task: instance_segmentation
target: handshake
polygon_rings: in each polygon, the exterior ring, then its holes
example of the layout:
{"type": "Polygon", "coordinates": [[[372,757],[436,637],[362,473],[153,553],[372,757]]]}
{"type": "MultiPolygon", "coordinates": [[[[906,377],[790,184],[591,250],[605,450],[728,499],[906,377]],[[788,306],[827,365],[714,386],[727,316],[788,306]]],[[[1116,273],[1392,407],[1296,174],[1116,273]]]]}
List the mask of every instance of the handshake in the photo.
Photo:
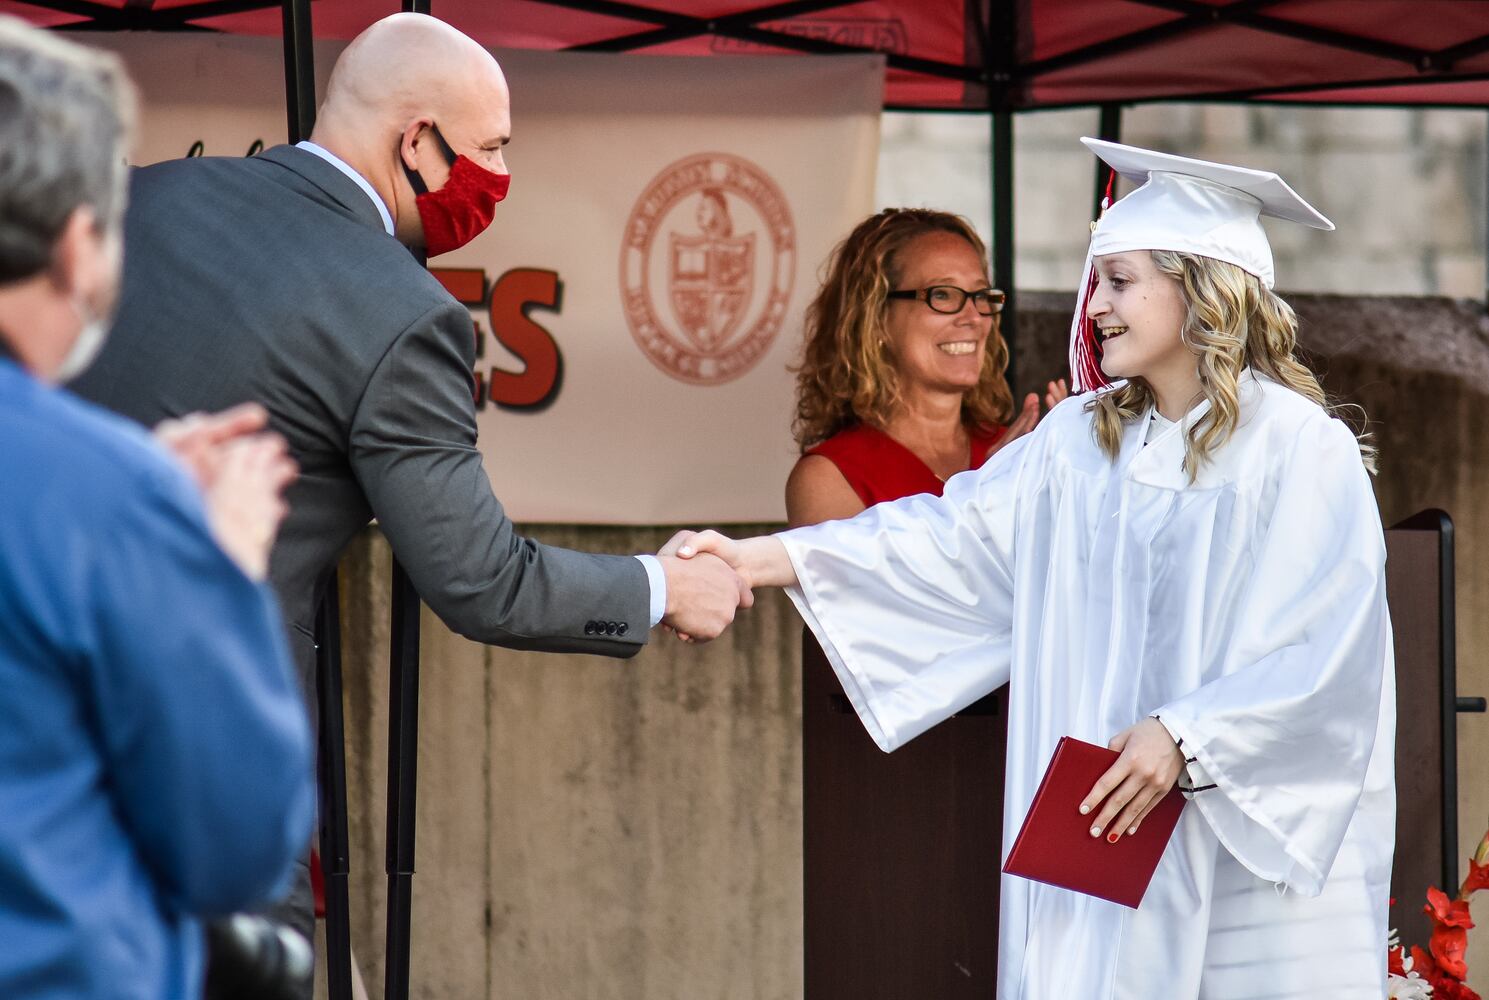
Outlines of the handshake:
{"type": "Polygon", "coordinates": [[[724,539],[713,531],[700,533],[685,529],[676,533],[656,554],[666,577],[666,608],[661,625],[686,642],[704,642],[719,637],[732,622],[738,610],[751,607],[754,602],[751,584],[727,558],[731,553],[726,546],[722,555],[713,548],[700,547],[697,542],[709,536],[724,539]]]}
{"type": "Polygon", "coordinates": [[[752,607],[755,586],[787,586],[797,583],[796,573],[780,540],[770,535],[736,541],[712,530],[698,532],[683,530],[674,535],[657,554],[667,578],[667,609],[661,623],[685,641],[700,642],[718,637],[732,621],[737,610],[752,607]]]}

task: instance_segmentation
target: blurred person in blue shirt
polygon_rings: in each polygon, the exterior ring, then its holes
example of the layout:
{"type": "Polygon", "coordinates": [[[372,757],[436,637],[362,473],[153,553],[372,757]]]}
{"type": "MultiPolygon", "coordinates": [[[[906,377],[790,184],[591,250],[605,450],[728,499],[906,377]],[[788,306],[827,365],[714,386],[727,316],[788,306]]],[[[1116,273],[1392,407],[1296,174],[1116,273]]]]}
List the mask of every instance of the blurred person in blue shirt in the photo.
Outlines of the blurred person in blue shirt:
{"type": "Polygon", "coordinates": [[[86,366],[105,336],[120,277],[126,147],[133,95],[117,61],[0,16],[0,692],[0,998],[187,998],[200,996],[204,959],[201,918],[262,904],[281,892],[310,835],[314,793],[309,728],[272,595],[262,580],[294,466],[258,407],[180,421],[150,436],[54,387],[86,366]]]}

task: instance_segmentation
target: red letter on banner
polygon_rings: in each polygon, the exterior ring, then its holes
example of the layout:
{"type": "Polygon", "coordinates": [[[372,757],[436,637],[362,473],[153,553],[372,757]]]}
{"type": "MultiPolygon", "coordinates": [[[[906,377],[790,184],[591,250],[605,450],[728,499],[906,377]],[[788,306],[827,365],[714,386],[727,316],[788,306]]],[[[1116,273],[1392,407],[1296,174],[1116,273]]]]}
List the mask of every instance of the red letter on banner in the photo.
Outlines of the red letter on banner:
{"type": "Polygon", "coordinates": [[[491,368],[488,392],[489,401],[506,408],[536,410],[545,408],[555,400],[562,385],[563,361],[556,342],[548,331],[528,316],[531,308],[561,309],[562,284],[556,271],[518,267],[505,273],[492,286],[489,309],[493,334],[501,344],[525,363],[525,370],[518,374],[491,368]]]}

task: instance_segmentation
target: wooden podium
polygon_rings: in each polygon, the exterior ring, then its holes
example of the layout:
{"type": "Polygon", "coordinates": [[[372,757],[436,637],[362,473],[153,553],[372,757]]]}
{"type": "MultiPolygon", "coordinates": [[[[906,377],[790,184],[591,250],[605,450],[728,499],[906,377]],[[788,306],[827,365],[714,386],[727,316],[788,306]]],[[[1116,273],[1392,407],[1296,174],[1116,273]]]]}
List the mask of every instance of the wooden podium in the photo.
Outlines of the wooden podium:
{"type": "Polygon", "coordinates": [[[1006,688],[888,755],[879,750],[854,714],[818,644],[804,630],[802,687],[803,707],[804,974],[806,1000],[871,1000],[992,998],[995,988],[1006,715],[1006,688]]]}
{"type": "MultiPolygon", "coordinates": [[[[804,836],[804,1000],[993,999],[996,991],[997,925],[1006,731],[1006,688],[888,755],[878,750],[851,709],[817,642],[804,631],[802,688],[804,836]]],[[[1456,822],[1456,712],[1483,711],[1483,699],[1457,699],[1454,682],[1452,524],[1441,511],[1426,511],[1387,530],[1387,584],[1395,634],[1398,687],[1398,844],[1392,891],[1398,902],[1391,919],[1405,941],[1425,944],[1430,930],[1420,908],[1428,885],[1457,887],[1459,858],[1456,822]]]]}

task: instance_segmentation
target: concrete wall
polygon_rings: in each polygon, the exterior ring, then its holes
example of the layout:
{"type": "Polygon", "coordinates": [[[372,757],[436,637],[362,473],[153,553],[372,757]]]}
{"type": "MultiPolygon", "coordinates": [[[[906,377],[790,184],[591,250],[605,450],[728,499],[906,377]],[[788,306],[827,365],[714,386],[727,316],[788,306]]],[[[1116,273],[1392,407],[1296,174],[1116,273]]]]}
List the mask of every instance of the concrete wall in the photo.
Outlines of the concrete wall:
{"type": "MultiPolygon", "coordinates": [[[[413,959],[414,997],[642,1000],[787,1000],[801,996],[801,820],[798,619],[779,593],[768,593],[724,639],[704,647],[686,647],[660,635],[633,661],[517,653],[469,644],[424,613],[413,959]]],[[[1489,338],[1481,305],[1467,301],[1297,296],[1305,339],[1333,392],[1364,405],[1375,422],[1383,469],[1376,486],[1386,524],[1430,505],[1447,509],[1457,521],[1460,692],[1489,695],[1489,436],[1484,415],[1489,383],[1489,338]]],[[[353,853],[354,944],[373,997],[381,996],[387,691],[388,549],[374,529],[351,547],[342,566],[353,853]]],[[[1465,855],[1489,825],[1489,718],[1464,715],[1460,729],[1460,833],[1465,855]]],[[[1068,295],[1025,294],[1019,362],[1028,382],[1062,366],[1068,295]]],[[[543,527],[531,534],[559,544],[613,553],[655,550],[669,530],[543,527]]],[[[1489,942],[1475,930],[1469,955],[1477,989],[1489,990],[1489,942]]]]}
{"type": "MultiPolygon", "coordinates": [[[[433,998],[789,998],[801,994],[799,622],[779,593],[766,595],[724,640],[689,647],[660,635],[633,661],[520,653],[475,645],[449,633],[426,609],[423,615],[417,856],[413,919],[413,996],[433,998]]],[[[354,543],[343,564],[347,726],[353,847],[354,946],[373,997],[382,995],[387,689],[388,548],[373,529],[354,543]]],[[[669,529],[547,528],[530,531],[547,542],[608,552],[654,551],[671,535],[669,529]]]]}

